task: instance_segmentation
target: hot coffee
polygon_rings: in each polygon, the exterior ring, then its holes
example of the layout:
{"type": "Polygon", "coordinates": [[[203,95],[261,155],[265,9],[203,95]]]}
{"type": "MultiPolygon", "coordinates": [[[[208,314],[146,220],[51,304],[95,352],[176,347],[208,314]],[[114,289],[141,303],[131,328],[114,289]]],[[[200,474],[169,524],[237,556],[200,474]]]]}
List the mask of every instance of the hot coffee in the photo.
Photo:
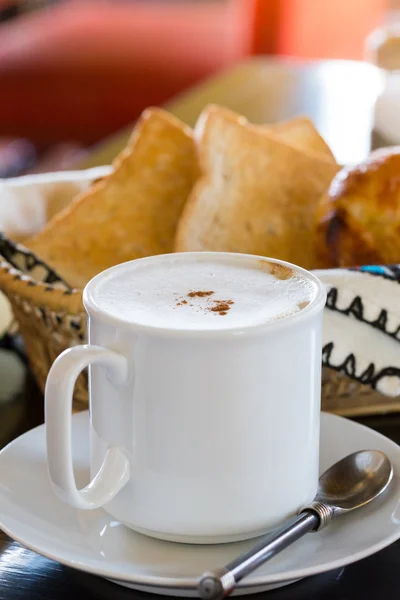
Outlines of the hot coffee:
{"type": "Polygon", "coordinates": [[[144,534],[185,543],[218,543],[255,537],[293,514],[314,498],[318,483],[319,422],[320,409],[322,312],[326,297],[324,287],[315,276],[293,265],[260,257],[221,253],[191,253],[154,256],[119,265],[94,277],[85,288],[83,298],[88,315],[89,344],[70,348],[58,357],[49,374],[46,387],[47,451],[49,471],[55,492],[65,501],[79,509],[103,508],[118,521],[144,534]],[[76,488],[71,451],[71,402],[75,378],[89,365],[91,483],[81,491],[76,488]]]}
{"type": "Polygon", "coordinates": [[[100,309],[119,318],[138,324],[156,327],[195,330],[231,329],[263,324],[290,316],[305,308],[314,299],[317,290],[315,282],[305,274],[286,266],[258,258],[226,254],[210,255],[188,254],[159,256],[155,262],[147,260],[118,266],[102,274],[97,285],[92,290],[91,299],[100,309]]]}

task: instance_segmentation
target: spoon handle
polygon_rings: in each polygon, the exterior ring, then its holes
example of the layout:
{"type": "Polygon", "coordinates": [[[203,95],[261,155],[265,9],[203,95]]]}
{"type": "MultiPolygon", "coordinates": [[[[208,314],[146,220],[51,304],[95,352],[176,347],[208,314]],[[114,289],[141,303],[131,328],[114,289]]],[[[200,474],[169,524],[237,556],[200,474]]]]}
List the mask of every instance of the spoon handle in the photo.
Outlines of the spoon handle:
{"type": "Polygon", "coordinates": [[[238,582],[274,556],[309,532],[318,528],[319,524],[319,518],[316,513],[311,510],[306,510],[299,515],[286,522],[281,528],[261,537],[258,543],[249,551],[244,553],[221,569],[217,569],[204,573],[200,580],[198,589],[200,597],[204,600],[217,600],[228,596],[233,590],[238,582]]]}

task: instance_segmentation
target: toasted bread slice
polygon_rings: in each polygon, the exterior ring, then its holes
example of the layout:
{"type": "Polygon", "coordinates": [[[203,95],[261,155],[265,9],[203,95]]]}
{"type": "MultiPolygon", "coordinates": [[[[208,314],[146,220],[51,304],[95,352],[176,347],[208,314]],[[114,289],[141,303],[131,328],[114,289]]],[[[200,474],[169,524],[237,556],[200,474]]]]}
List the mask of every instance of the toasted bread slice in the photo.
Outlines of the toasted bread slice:
{"type": "Polygon", "coordinates": [[[330,148],[318,131],[310,119],[306,117],[297,117],[292,119],[266,127],[272,134],[278,136],[281,140],[290,144],[294,144],[304,149],[317,152],[333,162],[337,162],[330,148]]]}
{"type": "Polygon", "coordinates": [[[251,123],[243,116],[227,108],[216,105],[208,105],[200,114],[196,128],[198,132],[202,127],[201,123],[206,120],[208,111],[218,112],[227,119],[231,119],[234,122],[251,127],[260,132],[264,132],[277,138],[284,142],[302,149],[306,151],[317,153],[319,158],[328,160],[332,162],[336,163],[333,153],[310,119],[306,117],[295,117],[288,120],[273,124],[259,125],[255,125],[251,123]]]}
{"type": "Polygon", "coordinates": [[[57,271],[69,284],[78,288],[82,287],[95,275],[106,268],[125,261],[150,255],[171,252],[177,223],[189,193],[198,175],[198,162],[191,130],[176,119],[161,109],[149,109],[144,112],[135,129],[128,145],[115,161],[113,172],[76,199],[66,210],[55,216],[40,233],[26,242],[27,246],[57,271]]]}
{"type": "Polygon", "coordinates": [[[320,197],[327,189],[339,166],[329,160],[321,159],[318,153],[305,151],[283,142],[275,136],[236,119],[215,107],[209,107],[199,120],[195,130],[202,176],[194,188],[185,207],[178,227],[175,247],[176,251],[221,251],[242,252],[268,256],[289,261],[307,268],[317,267],[315,256],[315,212],[320,197]]]}

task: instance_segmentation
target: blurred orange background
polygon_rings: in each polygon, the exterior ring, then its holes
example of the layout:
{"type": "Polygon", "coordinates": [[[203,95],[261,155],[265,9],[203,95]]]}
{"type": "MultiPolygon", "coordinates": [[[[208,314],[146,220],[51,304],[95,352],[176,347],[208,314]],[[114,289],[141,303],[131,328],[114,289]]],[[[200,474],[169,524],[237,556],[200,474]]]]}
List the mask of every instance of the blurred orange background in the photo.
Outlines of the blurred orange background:
{"type": "MultiPolygon", "coordinates": [[[[386,0],[181,0],[116,0],[108,2],[96,0],[63,0],[40,10],[30,11],[0,23],[0,136],[24,137],[30,139],[40,149],[61,141],[73,140],[87,146],[133,121],[145,106],[162,103],[199,81],[250,55],[259,54],[292,56],[305,59],[328,58],[362,59],[365,37],[382,22],[389,7],[386,0]]],[[[0,0],[0,9],[18,3],[0,0]]]]}

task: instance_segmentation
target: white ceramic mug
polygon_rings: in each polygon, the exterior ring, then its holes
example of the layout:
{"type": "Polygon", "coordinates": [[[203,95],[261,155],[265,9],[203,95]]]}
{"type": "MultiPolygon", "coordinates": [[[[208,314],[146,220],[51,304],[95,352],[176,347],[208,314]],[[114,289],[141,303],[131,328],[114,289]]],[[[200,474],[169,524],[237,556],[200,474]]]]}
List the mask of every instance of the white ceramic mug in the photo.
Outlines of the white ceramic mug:
{"type": "MultiPolygon", "coordinates": [[[[84,303],[88,316],[89,344],[72,348],[60,355],[51,368],[46,387],[46,420],[48,465],[53,487],[62,500],[80,509],[103,508],[119,521],[140,532],[163,539],[193,543],[216,543],[249,538],[262,533],[312,500],[317,490],[318,473],[322,314],[325,301],[325,288],[315,276],[295,266],[283,262],[313,282],[316,296],[305,309],[289,317],[242,329],[192,331],[155,327],[128,322],[99,309],[93,301],[92,292],[105,275],[97,275],[85,288],[84,303]],[[88,365],[89,371],[91,462],[92,481],[82,490],[76,489],[71,452],[71,408],[74,384],[79,373],[88,365]]],[[[171,255],[176,260],[191,261],[194,254],[171,255]]],[[[235,260],[270,260],[235,254],[235,260]]],[[[158,256],[144,259],[150,265],[156,261],[169,259],[158,256]]],[[[224,253],[212,253],[216,260],[224,260],[224,253]]],[[[125,270],[137,262],[124,264],[125,270]]]]}

